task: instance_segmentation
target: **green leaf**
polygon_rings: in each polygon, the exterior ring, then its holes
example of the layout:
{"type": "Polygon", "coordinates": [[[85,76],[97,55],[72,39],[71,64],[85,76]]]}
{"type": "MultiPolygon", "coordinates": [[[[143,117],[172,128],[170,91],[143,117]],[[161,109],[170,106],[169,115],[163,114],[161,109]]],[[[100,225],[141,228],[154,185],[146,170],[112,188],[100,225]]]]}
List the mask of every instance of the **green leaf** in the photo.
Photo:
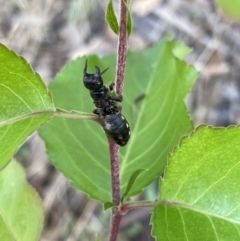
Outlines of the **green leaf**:
{"type": "Polygon", "coordinates": [[[173,51],[174,55],[180,59],[180,60],[184,60],[184,59],[192,50],[192,49],[188,47],[181,42],[176,42],[176,46],[173,51]]]}
{"type": "Polygon", "coordinates": [[[51,96],[39,75],[33,71],[29,64],[23,58],[18,56],[3,45],[0,44],[0,101],[1,99],[0,114],[0,168],[4,167],[9,161],[11,157],[20,145],[27,137],[31,133],[44,123],[49,120],[52,115],[50,112],[54,109],[51,96]]]}
{"type": "Polygon", "coordinates": [[[35,190],[26,182],[25,175],[23,168],[15,161],[11,161],[7,167],[0,172],[0,216],[0,241],[35,241],[39,238],[42,228],[43,228],[44,214],[43,206],[39,197],[35,190]]]}
{"type": "Polygon", "coordinates": [[[141,169],[148,169],[149,171],[142,173],[138,178],[137,182],[130,191],[127,198],[138,193],[158,176],[162,173],[166,163],[168,154],[179,141],[180,138],[191,131],[193,127],[192,122],[186,111],[186,107],[183,100],[189,91],[197,76],[196,71],[185,63],[174,56],[173,51],[176,47],[176,43],[163,40],[162,42],[151,49],[142,53],[130,53],[127,59],[128,66],[126,70],[126,79],[124,93],[125,94],[124,101],[128,103],[128,107],[123,108],[124,114],[127,108],[129,117],[132,112],[130,107],[133,102],[140,94],[145,93],[145,98],[141,101],[142,105],[137,108],[138,115],[136,123],[132,122],[135,120],[130,119],[130,123],[133,130],[127,149],[123,149],[121,161],[121,189],[125,189],[131,174],[136,168],[141,169]]]}
{"type": "Polygon", "coordinates": [[[97,234],[96,236],[96,241],[101,241],[99,237],[98,236],[97,234]]]}
{"type": "Polygon", "coordinates": [[[116,206],[116,205],[111,202],[105,202],[104,205],[104,211],[106,211],[106,210],[116,206]]]}
{"type": "MultiPolygon", "coordinates": [[[[138,193],[162,173],[167,160],[167,156],[183,135],[189,133],[192,129],[192,122],[189,117],[183,100],[195,81],[197,75],[196,71],[174,56],[172,52],[176,48],[175,43],[164,40],[151,49],[141,52],[129,52],[127,59],[127,65],[124,86],[124,92],[122,106],[122,112],[130,124],[132,133],[129,143],[124,147],[120,147],[120,158],[121,192],[125,192],[131,176],[136,169],[148,169],[148,172],[142,172],[128,194],[126,198],[138,193]],[[137,121],[133,116],[132,103],[142,94],[146,94],[144,98],[136,104],[137,121]]],[[[50,160],[64,175],[70,179],[72,185],[86,193],[91,197],[104,203],[111,201],[111,180],[109,151],[106,137],[102,129],[98,124],[88,121],[53,118],[50,122],[43,126],[39,132],[46,144],[47,152],[50,160]]],[[[85,63],[85,59],[79,59],[68,64],[55,78],[50,84],[49,88],[53,94],[55,105],[62,109],[86,112],[91,112],[94,108],[89,92],[83,85],[83,70],[85,63]]],[[[114,54],[101,59],[94,56],[88,57],[89,73],[95,73],[94,66],[99,66],[101,70],[111,67],[103,76],[106,84],[111,82],[115,75],[116,58],[114,54]]]]}
{"type": "Polygon", "coordinates": [[[240,19],[240,1],[238,0],[230,0],[232,1],[226,0],[215,0],[219,8],[226,16],[231,18],[231,19],[239,21],[240,19]]]}
{"type": "Polygon", "coordinates": [[[165,175],[160,184],[160,199],[163,202],[154,209],[152,218],[153,230],[153,235],[159,240],[183,241],[214,240],[228,241],[231,240],[240,240],[240,208],[239,204],[240,162],[240,126],[234,126],[227,128],[215,128],[208,126],[200,126],[189,136],[183,138],[180,144],[174,151],[169,160],[165,175]]]}
{"type": "Polygon", "coordinates": [[[127,19],[127,31],[129,37],[132,32],[132,21],[131,14],[128,10],[127,19]]]}
{"type": "Polygon", "coordinates": [[[126,3],[125,1],[125,4],[127,8],[127,28],[128,38],[132,32],[132,27],[133,29],[132,25],[132,22],[131,11],[129,7],[126,3]]]}
{"type": "MultiPolygon", "coordinates": [[[[71,184],[89,195],[93,198],[105,202],[111,200],[110,166],[109,161],[107,140],[100,126],[96,123],[88,121],[68,119],[64,118],[53,118],[50,122],[43,126],[39,131],[40,136],[44,139],[50,161],[66,176],[70,179],[71,184]]],[[[83,71],[85,63],[85,59],[79,59],[67,65],[55,78],[50,84],[49,89],[52,91],[55,105],[61,109],[82,111],[87,112],[92,112],[94,106],[90,97],[89,92],[83,85],[83,71]]],[[[88,72],[95,72],[94,65],[98,66],[103,70],[106,66],[102,65],[101,60],[94,56],[88,58],[89,67],[88,72]]],[[[116,67],[111,64],[112,71],[116,67]]],[[[107,77],[107,72],[102,76],[107,77]]],[[[112,57],[112,63],[115,59],[112,57]]]]}
{"type": "Polygon", "coordinates": [[[118,34],[119,30],[119,28],[117,18],[115,14],[115,12],[113,6],[112,0],[110,0],[107,6],[106,12],[106,16],[105,17],[107,22],[109,26],[115,34],[118,34]]]}
{"type": "Polygon", "coordinates": [[[122,202],[124,201],[125,197],[125,195],[126,197],[134,184],[138,176],[144,171],[146,171],[146,169],[139,169],[135,171],[134,171],[130,177],[129,181],[128,182],[126,190],[123,195],[122,198],[122,202]]]}

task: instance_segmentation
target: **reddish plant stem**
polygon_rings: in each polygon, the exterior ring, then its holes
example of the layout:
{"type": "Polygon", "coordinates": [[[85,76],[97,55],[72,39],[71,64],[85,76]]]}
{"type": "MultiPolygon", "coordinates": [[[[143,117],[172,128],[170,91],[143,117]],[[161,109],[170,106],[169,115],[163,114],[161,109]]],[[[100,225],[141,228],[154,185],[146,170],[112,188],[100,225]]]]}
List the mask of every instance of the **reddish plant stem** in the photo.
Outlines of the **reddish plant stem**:
{"type": "Polygon", "coordinates": [[[112,189],[112,201],[115,205],[119,205],[121,196],[120,195],[120,190],[119,171],[119,149],[117,145],[109,138],[108,137],[110,156],[111,173],[112,189]]]}
{"type": "Polygon", "coordinates": [[[138,208],[150,207],[152,208],[156,206],[156,205],[160,203],[165,203],[170,204],[173,202],[169,202],[163,201],[163,202],[156,200],[154,201],[149,201],[131,202],[127,203],[122,205],[117,208],[113,215],[112,222],[111,232],[109,241],[116,241],[122,216],[124,215],[130,210],[138,208]]]}
{"type": "Polygon", "coordinates": [[[116,241],[117,239],[117,237],[118,233],[121,220],[122,216],[122,214],[118,212],[115,212],[115,213],[112,218],[112,223],[110,237],[109,241],[116,241]]]}
{"type": "MultiPolygon", "coordinates": [[[[123,88],[123,83],[125,64],[127,48],[127,37],[126,33],[127,33],[126,29],[127,21],[127,8],[125,4],[127,4],[127,0],[121,0],[120,3],[120,25],[119,32],[118,47],[117,62],[116,83],[116,93],[120,95],[122,94],[123,88]]],[[[114,143],[110,138],[109,140],[109,145],[111,164],[112,189],[112,200],[115,205],[119,204],[121,200],[120,191],[119,170],[119,152],[118,154],[119,149],[118,145],[114,143]]]]}
{"type": "Polygon", "coordinates": [[[116,93],[120,95],[122,94],[123,90],[123,86],[124,74],[125,66],[127,51],[127,8],[125,4],[129,1],[125,0],[121,0],[120,3],[120,20],[119,35],[118,42],[117,61],[116,80],[116,93]]]}
{"type": "MultiPolygon", "coordinates": [[[[127,9],[126,5],[128,0],[120,0],[120,20],[119,35],[118,42],[117,59],[116,76],[115,80],[116,84],[116,92],[118,95],[122,95],[123,89],[123,85],[125,65],[126,58],[127,52],[127,9]]],[[[112,191],[112,200],[115,205],[119,205],[121,201],[120,187],[119,170],[119,149],[118,145],[109,138],[109,145],[111,165],[111,169],[112,191]]],[[[109,241],[116,241],[119,230],[120,223],[122,216],[122,214],[118,208],[113,208],[113,214],[111,226],[110,235],[109,241]]]]}

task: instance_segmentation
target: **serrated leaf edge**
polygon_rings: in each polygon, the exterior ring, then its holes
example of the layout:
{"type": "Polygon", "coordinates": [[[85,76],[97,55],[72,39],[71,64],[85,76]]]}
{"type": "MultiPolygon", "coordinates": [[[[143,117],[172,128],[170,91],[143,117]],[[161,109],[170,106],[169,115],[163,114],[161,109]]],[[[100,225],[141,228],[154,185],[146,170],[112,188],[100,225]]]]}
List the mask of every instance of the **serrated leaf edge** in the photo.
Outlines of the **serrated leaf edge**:
{"type": "MultiPolygon", "coordinates": [[[[19,55],[13,50],[9,49],[8,47],[1,43],[0,44],[0,48],[2,47],[6,50],[10,52],[16,57],[20,59],[26,66],[31,73],[39,80],[39,82],[46,91],[46,92],[49,97],[51,101],[52,106],[53,110],[55,107],[54,105],[52,93],[50,91],[47,87],[40,75],[36,72],[34,70],[32,67],[24,57],[19,55]]],[[[46,105],[43,102],[44,106],[46,105]]]]}

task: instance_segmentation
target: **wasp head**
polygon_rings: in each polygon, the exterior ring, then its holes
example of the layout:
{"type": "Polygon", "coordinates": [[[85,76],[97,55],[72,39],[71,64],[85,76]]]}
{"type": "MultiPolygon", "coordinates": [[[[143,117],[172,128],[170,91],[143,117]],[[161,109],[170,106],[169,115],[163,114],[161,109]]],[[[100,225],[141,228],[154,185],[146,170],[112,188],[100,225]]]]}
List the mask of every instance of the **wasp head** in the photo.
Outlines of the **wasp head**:
{"type": "Polygon", "coordinates": [[[93,74],[87,73],[87,61],[86,59],[85,66],[83,72],[83,81],[86,88],[93,91],[98,90],[103,87],[103,80],[101,76],[104,73],[108,70],[108,68],[106,69],[101,73],[99,67],[95,66],[96,70],[97,71],[93,74]]]}

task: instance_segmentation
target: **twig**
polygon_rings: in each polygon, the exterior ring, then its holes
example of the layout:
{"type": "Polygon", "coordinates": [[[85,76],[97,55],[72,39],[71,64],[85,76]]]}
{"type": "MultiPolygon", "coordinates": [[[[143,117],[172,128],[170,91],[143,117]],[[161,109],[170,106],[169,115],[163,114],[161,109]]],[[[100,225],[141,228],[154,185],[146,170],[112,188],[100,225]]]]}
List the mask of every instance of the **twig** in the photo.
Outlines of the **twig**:
{"type": "MultiPolygon", "coordinates": [[[[116,79],[115,77],[116,83],[116,92],[118,95],[122,95],[123,89],[123,85],[125,65],[127,50],[127,32],[126,28],[127,24],[127,9],[126,5],[128,0],[120,0],[120,22],[118,42],[117,58],[116,79]]],[[[116,143],[109,139],[109,145],[111,165],[112,189],[112,200],[115,205],[119,205],[121,200],[120,190],[119,169],[119,148],[116,143]]],[[[116,241],[119,229],[122,213],[118,211],[118,207],[113,209],[113,214],[111,226],[110,235],[109,241],[116,241]]]]}
{"type": "Polygon", "coordinates": [[[116,85],[116,93],[120,95],[122,94],[123,90],[123,82],[124,78],[125,64],[127,52],[127,9],[126,4],[127,6],[127,0],[121,0],[120,3],[120,25],[119,30],[118,47],[117,58],[116,85]]]}
{"type": "Polygon", "coordinates": [[[116,241],[117,239],[117,237],[118,233],[121,220],[122,216],[122,214],[118,212],[116,212],[113,214],[112,223],[110,237],[110,239],[108,240],[112,241],[116,241]]]}
{"type": "Polygon", "coordinates": [[[120,202],[120,189],[119,170],[119,152],[118,154],[119,149],[117,145],[109,138],[108,137],[110,156],[111,173],[112,189],[112,202],[116,205],[118,205],[120,202]]]}

